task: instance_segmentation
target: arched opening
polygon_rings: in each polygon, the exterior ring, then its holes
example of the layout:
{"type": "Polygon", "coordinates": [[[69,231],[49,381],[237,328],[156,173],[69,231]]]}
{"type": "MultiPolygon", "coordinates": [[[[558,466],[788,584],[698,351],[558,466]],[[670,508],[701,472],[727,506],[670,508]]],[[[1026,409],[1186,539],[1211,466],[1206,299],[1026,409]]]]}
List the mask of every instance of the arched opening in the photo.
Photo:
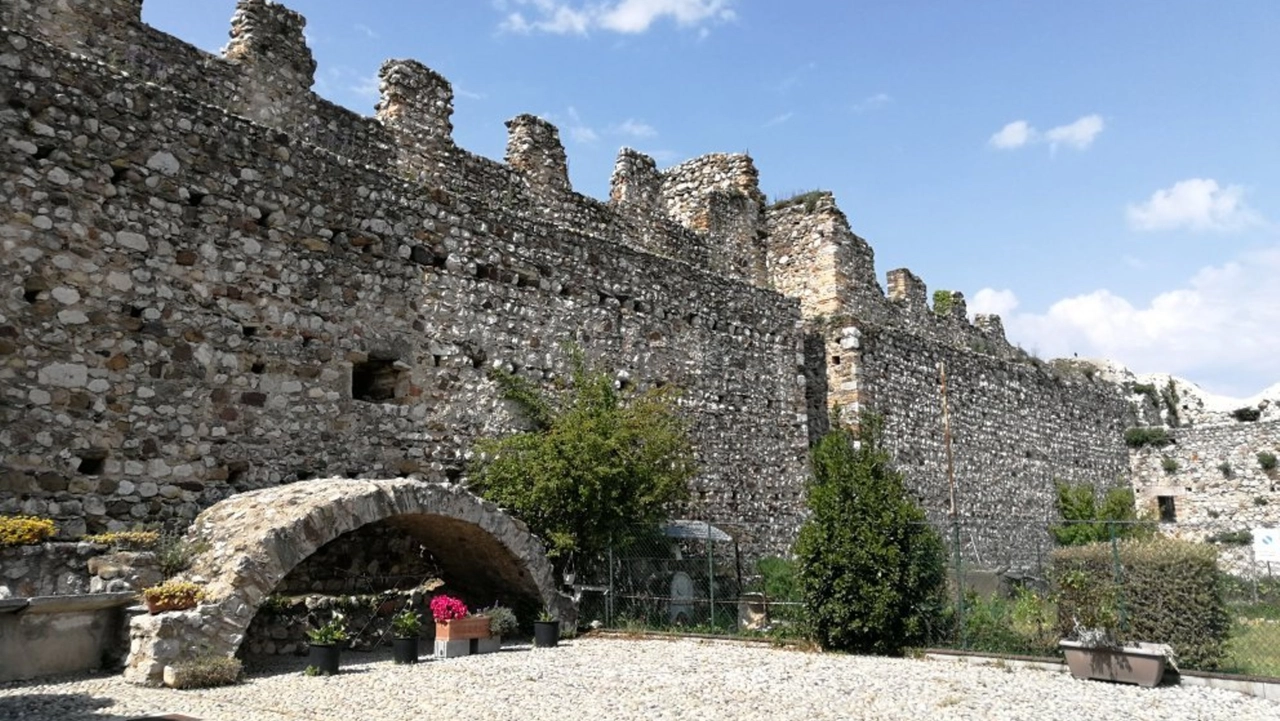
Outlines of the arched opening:
{"type": "Polygon", "coordinates": [[[351,550],[363,540],[376,539],[388,549],[386,562],[411,574],[427,571],[427,565],[409,565],[404,555],[413,543],[429,555],[445,582],[477,606],[499,601],[526,613],[545,607],[567,624],[577,621],[574,603],[559,591],[542,545],[519,520],[457,486],[402,479],[373,480],[333,478],[296,483],[239,494],[211,506],[196,519],[189,534],[205,548],[183,577],[201,584],[208,598],[192,611],[137,617],[131,623],[132,650],[125,671],[126,680],[137,683],[158,683],[166,665],[207,654],[230,655],[238,652],[258,611],[279,588],[301,583],[322,588],[342,583],[340,567],[369,562],[377,547],[351,550]],[[325,562],[342,559],[325,571],[325,562]]]}

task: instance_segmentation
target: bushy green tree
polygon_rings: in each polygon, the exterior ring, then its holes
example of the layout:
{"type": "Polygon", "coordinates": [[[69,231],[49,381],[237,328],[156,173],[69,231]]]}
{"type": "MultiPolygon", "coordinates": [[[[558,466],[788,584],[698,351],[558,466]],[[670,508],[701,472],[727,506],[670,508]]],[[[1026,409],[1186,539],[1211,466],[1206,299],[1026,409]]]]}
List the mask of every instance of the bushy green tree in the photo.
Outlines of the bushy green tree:
{"type": "Polygon", "coordinates": [[[510,510],[548,543],[548,555],[561,566],[571,554],[584,558],[598,557],[611,543],[626,543],[634,534],[647,532],[667,517],[673,505],[687,498],[689,479],[697,472],[686,424],[676,411],[674,387],[668,386],[638,393],[618,390],[613,374],[587,366],[580,349],[570,348],[573,370],[570,387],[560,394],[547,394],[520,377],[500,372],[494,374],[505,398],[514,402],[527,419],[530,430],[505,437],[480,440],[471,470],[472,488],[482,496],[510,510]]]}
{"type": "Polygon", "coordinates": [[[940,537],[926,521],[925,514],[906,492],[901,475],[892,468],[890,455],[881,446],[882,420],[868,413],[862,417],[858,442],[845,430],[833,431],[821,439],[812,452],[813,476],[806,499],[812,514],[799,533],[796,550],[805,605],[814,639],[826,649],[890,655],[900,654],[904,648],[925,643],[932,623],[941,618],[944,604],[945,556],[940,537]]]}
{"type": "Polygon", "coordinates": [[[1127,488],[1113,488],[1106,491],[1099,505],[1096,488],[1088,484],[1075,485],[1056,483],[1056,505],[1063,522],[1050,530],[1058,546],[1076,546],[1111,540],[1113,532],[1115,538],[1150,538],[1155,532],[1154,524],[1137,516],[1133,491],[1127,488]]]}

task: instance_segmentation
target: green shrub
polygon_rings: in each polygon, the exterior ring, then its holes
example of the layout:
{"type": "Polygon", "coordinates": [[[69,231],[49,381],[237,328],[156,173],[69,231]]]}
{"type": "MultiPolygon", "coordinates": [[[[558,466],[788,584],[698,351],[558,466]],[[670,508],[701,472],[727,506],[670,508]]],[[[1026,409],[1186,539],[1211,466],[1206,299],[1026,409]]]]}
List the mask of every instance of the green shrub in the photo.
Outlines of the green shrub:
{"type": "Polygon", "coordinates": [[[1264,451],[1257,454],[1257,460],[1259,465],[1263,470],[1268,471],[1276,469],[1277,465],[1277,456],[1273,453],[1264,451]]]}
{"type": "Polygon", "coordinates": [[[943,546],[936,532],[927,524],[925,514],[906,493],[901,474],[892,468],[889,454],[880,447],[882,419],[869,413],[862,418],[859,444],[844,430],[833,431],[822,438],[812,451],[813,478],[808,487],[807,502],[812,514],[801,529],[795,547],[807,617],[815,640],[826,649],[881,654],[901,654],[904,648],[924,643],[943,605],[945,570],[943,546]]]}
{"type": "Polygon", "coordinates": [[[1125,443],[1130,447],[1137,448],[1146,446],[1163,447],[1174,442],[1163,427],[1134,427],[1126,430],[1124,434],[1125,443]]]}
{"type": "Polygon", "coordinates": [[[1159,537],[1145,541],[1129,540],[1118,543],[1115,548],[1119,561],[1119,581],[1111,544],[1104,543],[1054,550],[1049,574],[1058,598],[1058,631],[1065,638],[1073,638],[1077,619],[1083,627],[1107,629],[1115,640],[1126,642],[1144,641],[1169,644],[1174,648],[1179,664],[1189,669],[1214,670],[1224,660],[1231,622],[1223,596],[1223,577],[1217,566],[1217,550],[1209,545],[1159,537]]]}
{"type": "Polygon", "coordinates": [[[1232,468],[1229,462],[1224,461],[1217,466],[1224,479],[1230,479],[1232,472],[1232,468]]]}
{"type": "Polygon", "coordinates": [[[1252,544],[1253,540],[1252,533],[1248,530],[1237,530],[1235,531],[1226,531],[1210,535],[1205,538],[1206,542],[1224,545],[1246,546],[1252,544]]]}
{"type": "Polygon", "coordinates": [[[952,291],[946,290],[936,290],[933,295],[933,309],[936,314],[940,316],[946,316],[950,315],[955,303],[955,299],[952,291]]]}
{"type": "Polygon", "coordinates": [[[174,688],[185,689],[209,688],[237,684],[242,676],[242,664],[240,660],[232,657],[208,655],[197,658],[189,662],[175,664],[174,688]]]}
{"type": "Polygon", "coordinates": [[[1096,489],[1088,484],[1075,485],[1056,483],[1056,508],[1063,521],[1050,529],[1056,543],[1061,546],[1074,546],[1110,540],[1113,535],[1117,538],[1149,538],[1155,533],[1155,525],[1137,517],[1133,492],[1130,488],[1113,488],[1107,490],[1099,507],[1096,489]]]}
{"type": "Polygon", "coordinates": [[[1254,422],[1258,420],[1261,414],[1260,408],[1254,407],[1242,407],[1231,412],[1231,415],[1235,420],[1243,422],[1254,422]]]}
{"type": "Polygon", "coordinates": [[[771,601],[798,600],[802,598],[798,567],[795,561],[775,556],[760,558],[757,563],[757,570],[761,577],[761,585],[764,595],[771,601]]]}
{"type": "Polygon", "coordinates": [[[971,591],[966,592],[963,613],[963,643],[966,650],[994,653],[1045,656],[1053,655],[1057,649],[1056,614],[1048,599],[1030,589],[1018,589],[1012,600],[995,596],[982,596],[971,591]]]}
{"type": "Polygon", "coordinates": [[[1173,474],[1177,472],[1180,467],[1178,462],[1170,456],[1163,456],[1161,462],[1161,467],[1166,474],[1173,474]]]}
{"type": "Polygon", "coordinates": [[[513,610],[507,607],[494,605],[494,607],[481,611],[481,614],[488,616],[490,620],[490,633],[494,636],[510,636],[518,630],[519,626],[517,618],[513,610]]]}
{"type": "Polygon", "coordinates": [[[32,516],[9,516],[0,518],[0,547],[39,544],[55,534],[56,528],[54,521],[50,519],[32,516]]]}

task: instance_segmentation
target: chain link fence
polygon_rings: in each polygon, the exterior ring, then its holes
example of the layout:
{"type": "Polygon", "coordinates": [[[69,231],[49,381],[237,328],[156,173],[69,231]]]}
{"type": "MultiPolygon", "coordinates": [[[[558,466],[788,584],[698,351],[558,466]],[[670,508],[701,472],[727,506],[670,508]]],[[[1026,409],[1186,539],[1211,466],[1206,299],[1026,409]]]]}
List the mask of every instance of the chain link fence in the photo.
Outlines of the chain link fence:
{"type": "MultiPolygon", "coordinates": [[[[1125,538],[1167,535],[1215,547],[1221,572],[1217,585],[1226,604],[1229,633],[1221,657],[1200,669],[1280,679],[1280,564],[1255,553],[1257,533],[1273,535],[1269,529],[1231,528],[1222,523],[1198,525],[1143,522],[1092,522],[1068,525],[1037,519],[941,519],[930,524],[944,544],[947,569],[946,606],[936,620],[931,645],[938,648],[997,654],[1054,657],[1072,618],[1060,619],[1061,590],[1053,582],[1054,551],[1064,539],[1087,540],[1115,549],[1105,567],[1094,569],[1114,594],[1118,632],[1124,633],[1134,612],[1131,605],[1142,601],[1134,569],[1126,567],[1119,552],[1125,538]]],[[[581,619],[609,629],[806,639],[804,604],[797,563],[782,556],[748,557],[732,535],[704,521],[677,521],[660,530],[636,535],[610,549],[606,558],[576,569],[565,578],[579,602],[581,619]]],[[[1165,588],[1172,598],[1180,589],[1165,588]]]]}

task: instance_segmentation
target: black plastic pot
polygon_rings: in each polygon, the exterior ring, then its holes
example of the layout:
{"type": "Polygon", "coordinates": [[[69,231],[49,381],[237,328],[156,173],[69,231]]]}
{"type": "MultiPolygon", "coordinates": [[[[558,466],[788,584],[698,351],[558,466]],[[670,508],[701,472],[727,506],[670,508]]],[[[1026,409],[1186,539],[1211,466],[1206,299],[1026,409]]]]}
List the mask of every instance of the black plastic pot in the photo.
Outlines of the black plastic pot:
{"type": "Polygon", "coordinates": [[[309,665],[318,668],[322,675],[336,675],[339,671],[341,646],[337,645],[313,645],[309,649],[309,665]]]}
{"type": "Polygon", "coordinates": [[[414,664],[418,662],[419,654],[419,637],[412,637],[410,638],[393,638],[393,653],[394,663],[399,664],[414,664]]]}
{"type": "Polygon", "coordinates": [[[551,621],[534,621],[534,643],[535,647],[549,648],[557,646],[560,633],[560,624],[558,620],[551,621]]]}

